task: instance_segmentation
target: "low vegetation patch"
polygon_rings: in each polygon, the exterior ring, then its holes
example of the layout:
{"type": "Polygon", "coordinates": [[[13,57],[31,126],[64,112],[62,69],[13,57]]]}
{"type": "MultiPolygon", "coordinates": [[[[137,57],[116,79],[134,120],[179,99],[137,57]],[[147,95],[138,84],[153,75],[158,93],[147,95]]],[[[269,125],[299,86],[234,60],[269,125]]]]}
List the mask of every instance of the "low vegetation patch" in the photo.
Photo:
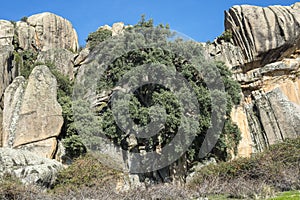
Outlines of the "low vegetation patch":
{"type": "Polygon", "coordinates": [[[59,173],[57,181],[53,188],[49,189],[47,193],[40,192],[46,189],[29,186],[25,186],[15,177],[10,175],[6,175],[0,179],[0,199],[84,199],[82,198],[120,199],[196,199],[200,197],[208,197],[208,199],[261,199],[278,200],[285,199],[298,200],[300,195],[300,138],[292,140],[287,140],[282,143],[273,146],[264,152],[255,155],[251,158],[241,158],[228,162],[222,162],[206,166],[195,172],[192,180],[187,183],[186,187],[169,184],[158,184],[145,187],[126,188],[126,182],[124,174],[118,171],[101,164],[99,157],[93,154],[89,153],[76,159],[73,164],[59,173]]]}
{"type": "Polygon", "coordinates": [[[53,189],[55,193],[68,190],[75,191],[83,189],[81,188],[90,187],[88,188],[95,187],[104,187],[107,185],[116,185],[118,180],[122,177],[122,173],[116,170],[111,169],[104,165],[97,159],[95,155],[88,153],[88,154],[79,158],[75,160],[73,164],[59,173],[56,183],[53,189]]]}
{"type": "Polygon", "coordinates": [[[300,191],[289,191],[287,192],[283,192],[277,195],[276,196],[276,197],[268,199],[271,200],[299,200],[300,198],[300,191]]]}
{"type": "Polygon", "coordinates": [[[193,179],[189,184],[189,188],[197,191],[201,194],[213,195],[218,194],[225,194],[233,198],[264,198],[274,196],[275,192],[298,190],[300,189],[300,138],[293,140],[287,140],[282,143],[271,146],[270,149],[262,153],[257,154],[250,158],[241,158],[228,162],[222,162],[216,165],[211,165],[204,167],[199,171],[196,174],[193,179]]]}

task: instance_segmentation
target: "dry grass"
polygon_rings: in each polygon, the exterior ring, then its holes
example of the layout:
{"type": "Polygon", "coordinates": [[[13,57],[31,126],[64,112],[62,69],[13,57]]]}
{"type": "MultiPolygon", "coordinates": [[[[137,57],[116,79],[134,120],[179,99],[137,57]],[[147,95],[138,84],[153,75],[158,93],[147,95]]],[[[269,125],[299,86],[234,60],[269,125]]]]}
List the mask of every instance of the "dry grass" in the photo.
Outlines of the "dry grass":
{"type": "Polygon", "coordinates": [[[225,194],[230,197],[239,198],[266,198],[272,196],[279,191],[300,190],[300,138],[293,140],[288,140],[280,144],[275,145],[265,152],[258,154],[249,159],[245,158],[241,158],[230,162],[219,163],[218,165],[212,165],[202,168],[188,185],[189,188],[204,195],[219,194],[225,194]]]}
{"type": "Polygon", "coordinates": [[[204,167],[196,173],[191,182],[187,183],[187,187],[178,187],[170,184],[154,185],[148,188],[142,187],[121,192],[117,190],[117,182],[123,178],[123,174],[119,171],[113,170],[101,164],[97,158],[90,154],[77,159],[71,166],[61,172],[58,176],[57,182],[52,189],[39,188],[32,186],[25,186],[15,177],[7,175],[0,179],[0,199],[60,199],[64,200],[71,199],[120,199],[124,200],[135,199],[194,199],[207,196],[211,199],[230,199],[264,199],[272,197],[278,192],[294,190],[300,190],[300,138],[293,140],[288,140],[281,144],[275,145],[268,150],[249,159],[242,158],[229,162],[220,163],[216,165],[211,165],[204,167]]]}

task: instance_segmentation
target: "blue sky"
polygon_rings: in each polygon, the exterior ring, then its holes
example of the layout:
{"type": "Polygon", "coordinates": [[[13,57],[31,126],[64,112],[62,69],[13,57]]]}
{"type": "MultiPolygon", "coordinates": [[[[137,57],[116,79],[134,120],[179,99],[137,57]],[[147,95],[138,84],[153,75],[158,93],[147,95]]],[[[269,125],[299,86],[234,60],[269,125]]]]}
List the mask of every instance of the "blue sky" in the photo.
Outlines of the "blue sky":
{"type": "Polygon", "coordinates": [[[139,20],[141,15],[145,14],[147,18],[153,18],[155,23],[170,24],[171,29],[181,32],[198,41],[206,42],[208,40],[212,40],[223,32],[224,28],[223,22],[224,20],[224,10],[228,10],[231,6],[244,4],[264,6],[273,5],[289,5],[294,4],[297,0],[262,0],[258,1],[252,0],[165,0],[77,0],[22,0],[8,1],[6,0],[1,2],[0,11],[0,19],[12,20],[16,21],[20,20],[23,16],[29,16],[33,14],[44,12],[52,12],[66,18],[71,21],[78,34],[80,44],[84,46],[88,33],[95,31],[100,26],[106,24],[111,25],[115,22],[123,21],[126,24],[136,24],[139,20]]]}

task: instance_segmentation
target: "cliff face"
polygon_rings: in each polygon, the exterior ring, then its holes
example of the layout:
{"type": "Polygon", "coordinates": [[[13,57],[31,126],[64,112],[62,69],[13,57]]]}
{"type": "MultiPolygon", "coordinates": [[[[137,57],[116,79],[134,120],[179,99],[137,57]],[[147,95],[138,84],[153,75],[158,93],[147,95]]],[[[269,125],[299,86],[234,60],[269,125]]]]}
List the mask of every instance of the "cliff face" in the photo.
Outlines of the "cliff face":
{"type": "Polygon", "coordinates": [[[255,6],[235,6],[225,12],[225,23],[226,31],[232,33],[231,42],[217,41],[210,45],[206,45],[205,48],[213,59],[220,60],[229,65],[233,72],[236,80],[241,84],[243,92],[243,100],[240,106],[236,108],[232,111],[232,117],[242,131],[242,140],[239,149],[239,156],[248,156],[255,152],[260,151],[272,144],[279,142],[287,138],[294,138],[300,135],[300,103],[299,99],[300,95],[300,57],[299,53],[300,45],[300,2],[290,6],[272,6],[264,8],[255,6]]]}
{"type": "Polygon", "coordinates": [[[53,67],[71,79],[74,78],[73,72],[75,57],[77,56],[78,44],[77,35],[70,22],[63,18],[50,13],[43,13],[32,16],[21,22],[13,22],[0,20],[0,147],[5,147],[0,149],[0,177],[7,173],[13,174],[20,178],[23,183],[32,183],[44,186],[49,186],[54,183],[57,173],[63,168],[61,163],[46,158],[53,158],[57,152],[64,152],[58,139],[63,124],[62,109],[57,100],[57,80],[48,68],[40,63],[51,63],[53,67]],[[33,69],[27,80],[21,75],[21,69],[29,68],[33,69]]]}
{"type": "MultiPolygon", "coordinates": [[[[229,65],[234,74],[235,79],[241,84],[243,91],[243,99],[240,106],[233,109],[232,118],[238,125],[242,132],[242,139],[239,149],[239,156],[248,156],[286,138],[298,137],[300,133],[300,36],[300,2],[290,6],[272,6],[264,8],[255,6],[235,6],[225,12],[225,29],[232,34],[231,42],[217,40],[211,44],[205,44],[204,48],[211,58],[222,61],[229,65]]],[[[28,51],[36,53],[35,63],[51,62],[57,70],[73,79],[74,75],[74,67],[78,67],[84,63],[89,54],[88,47],[77,55],[78,45],[77,35],[70,22],[63,18],[50,13],[44,13],[30,16],[24,21],[14,23],[0,19],[0,119],[4,127],[0,124],[0,144],[9,147],[28,149],[34,152],[40,152],[41,156],[53,157],[58,145],[57,140],[62,124],[61,109],[56,100],[56,82],[46,68],[38,68],[34,70],[28,81],[21,77],[17,77],[20,73],[16,54],[28,51]]],[[[121,34],[124,28],[124,23],[115,23],[112,28],[107,26],[101,27],[112,31],[113,35],[121,34]]]]}
{"type": "MultiPolygon", "coordinates": [[[[13,65],[13,58],[12,58],[14,50],[13,42],[14,32],[14,26],[11,22],[3,20],[0,20],[0,73],[0,121],[1,119],[0,128],[0,135],[2,135],[2,114],[4,106],[3,103],[3,98],[4,92],[6,88],[12,81],[16,76],[17,75],[17,71],[15,67],[13,65]]],[[[0,137],[0,147],[2,143],[2,137],[0,137]]]]}
{"type": "Polygon", "coordinates": [[[28,67],[32,68],[43,63],[51,63],[53,67],[71,79],[74,79],[74,63],[78,48],[78,41],[76,32],[69,21],[59,16],[49,13],[44,13],[31,16],[22,21],[16,22],[11,22],[0,19],[0,121],[0,146],[12,148],[19,148],[29,150],[43,157],[53,158],[58,148],[58,138],[63,124],[62,109],[57,100],[57,80],[46,66],[38,66],[33,69],[27,81],[20,76],[22,67],[29,61],[28,67]]]}

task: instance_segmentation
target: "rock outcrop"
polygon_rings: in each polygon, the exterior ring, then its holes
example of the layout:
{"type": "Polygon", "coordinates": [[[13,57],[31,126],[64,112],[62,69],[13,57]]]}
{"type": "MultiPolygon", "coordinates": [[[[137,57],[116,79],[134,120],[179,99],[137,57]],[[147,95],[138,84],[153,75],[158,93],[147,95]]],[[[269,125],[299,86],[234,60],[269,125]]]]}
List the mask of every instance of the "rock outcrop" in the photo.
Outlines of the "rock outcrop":
{"type": "Polygon", "coordinates": [[[17,123],[19,119],[20,108],[22,103],[22,100],[24,93],[26,81],[23,77],[18,77],[14,79],[14,80],[6,90],[4,96],[4,101],[3,124],[3,146],[10,147],[12,147],[14,142],[15,134],[17,126],[17,123]]]}
{"type": "Polygon", "coordinates": [[[283,58],[287,56],[297,48],[299,47],[300,43],[299,39],[300,29],[300,3],[297,3],[292,6],[276,6],[262,7],[246,5],[240,6],[235,6],[231,8],[226,12],[225,21],[225,29],[232,32],[232,38],[235,45],[240,47],[247,62],[247,65],[251,65],[257,67],[283,58]]]}
{"type": "Polygon", "coordinates": [[[49,62],[51,64],[59,71],[63,74],[71,78],[72,80],[74,77],[74,66],[75,54],[66,49],[48,49],[50,50],[40,52],[37,58],[37,63],[45,63],[49,62]]]}
{"type": "Polygon", "coordinates": [[[239,66],[245,63],[245,59],[244,58],[243,53],[240,48],[228,42],[222,41],[223,40],[219,41],[215,40],[212,44],[202,43],[204,49],[208,54],[208,58],[212,58],[216,60],[224,62],[226,65],[230,67],[235,66],[239,66]]]}
{"type": "Polygon", "coordinates": [[[0,46],[3,46],[12,45],[12,43],[14,35],[14,24],[8,21],[4,20],[0,20],[0,46]]]}
{"type": "Polygon", "coordinates": [[[244,5],[231,7],[225,14],[225,25],[226,31],[232,33],[231,42],[227,42],[216,40],[211,44],[203,45],[211,58],[225,62],[230,67],[234,74],[235,79],[240,83],[243,91],[243,100],[240,106],[235,107],[232,112],[232,118],[238,125],[242,133],[242,140],[239,147],[239,156],[249,156],[257,151],[261,151],[270,145],[274,144],[288,138],[292,138],[300,136],[300,123],[299,119],[300,113],[300,56],[299,52],[300,46],[300,2],[290,6],[272,6],[264,8],[255,6],[244,5]]]}
{"type": "Polygon", "coordinates": [[[2,95],[3,95],[6,88],[11,82],[17,73],[16,69],[14,67],[13,69],[12,62],[13,48],[11,45],[8,45],[4,46],[0,46],[0,99],[2,103],[2,95]]]}
{"type": "Polygon", "coordinates": [[[63,168],[62,164],[54,160],[49,159],[40,157],[33,153],[23,150],[18,150],[7,148],[0,148],[0,177],[6,174],[12,174],[19,178],[23,183],[28,184],[36,184],[42,186],[48,187],[54,184],[57,174],[63,168]]]}
{"type": "MultiPolygon", "coordinates": [[[[2,123],[3,102],[3,95],[6,88],[17,75],[18,71],[18,69],[17,68],[13,66],[13,58],[12,60],[14,48],[13,44],[14,34],[14,24],[8,21],[2,20],[0,20],[0,119],[2,123]]],[[[0,124],[0,148],[2,144],[2,124],[1,122],[0,124]]]]}
{"type": "MultiPolygon", "coordinates": [[[[40,157],[57,158],[58,154],[63,154],[64,150],[58,139],[63,123],[62,109],[57,100],[57,84],[55,78],[47,67],[43,65],[35,67],[28,80],[18,75],[20,70],[15,58],[23,52],[27,51],[34,52],[37,56],[34,63],[50,63],[62,73],[73,79],[76,73],[73,68],[83,66],[91,54],[88,47],[78,54],[78,41],[76,32],[69,21],[51,13],[44,13],[30,16],[24,21],[13,23],[0,19],[0,119],[3,123],[3,138],[2,134],[2,128],[0,124],[0,142],[5,148],[0,149],[0,175],[5,172],[14,173],[25,182],[41,183],[48,185],[52,183],[54,175],[61,166],[54,161],[50,161],[40,157]]],[[[242,133],[242,140],[238,150],[238,156],[248,156],[284,139],[298,137],[300,132],[300,3],[290,6],[272,6],[264,8],[255,6],[234,6],[225,13],[225,25],[226,31],[232,34],[231,42],[226,42],[219,39],[210,44],[202,44],[211,58],[225,62],[233,72],[235,79],[242,85],[242,103],[234,108],[231,115],[233,120],[239,127],[242,133]]],[[[99,28],[110,30],[113,36],[122,34],[126,26],[122,23],[115,23],[111,27],[107,25],[99,28]]],[[[186,174],[185,169],[177,167],[172,173],[177,176],[181,173],[186,174]]],[[[116,154],[114,149],[103,146],[102,151],[107,151],[111,154],[116,154]]],[[[123,157],[117,157],[123,167],[123,157]]],[[[136,141],[132,140],[128,142],[134,146],[136,141]]],[[[162,169],[156,173],[167,174],[162,169]]],[[[80,70],[76,78],[80,78],[80,70]]]]}
{"type": "Polygon", "coordinates": [[[114,23],[112,26],[112,27],[108,25],[106,25],[99,27],[98,31],[100,29],[106,30],[110,30],[112,32],[112,36],[118,35],[123,33],[124,29],[128,27],[129,26],[125,26],[123,22],[116,22],[118,23],[114,23]]]}
{"type": "Polygon", "coordinates": [[[78,47],[78,39],[77,34],[71,23],[67,20],[63,18],[52,13],[43,13],[37,14],[29,17],[25,22],[17,22],[16,29],[19,41],[19,47],[22,49],[27,49],[31,48],[36,50],[45,51],[52,49],[67,49],[77,53],[78,47]]]}
{"type": "MultiPolygon", "coordinates": [[[[4,104],[4,91],[20,73],[20,68],[25,63],[22,53],[32,53],[37,55],[36,63],[50,63],[63,74],[69,76],[72,80],[74,77],[74,64],[76,53],[78,50],[78,41],[77,34],[72,25],[69,21],[61,17],[51,13],[41,13],[29,17],[25,20],[17,22],[12,22],[4,20],[0,20],[0,117],[1,121],[0,126],[0,148],[3,144],[2,137],[2,116],[4,104]]],[[[7,121],[9,119],[5,118],[3,119],[7,121]]]]}
{"type": "Polygon", "coordinates": [[[3,125],[4,129],[3,146],[8,147],[27,149],[32,151],[43,157],[53,158],[57,147],[57,137],[60,133],[63,124],[62,109],[57,100],[57,96],[56,92],[57,88],[57,83],[55,78],[46,66],[36,66],[33,70],[29,78],[26,88],[25,87],[25,80],[21,77],[16,78],[12,84],[7,89],[5,93],[4,110],[4,121],[3,125]]]}

